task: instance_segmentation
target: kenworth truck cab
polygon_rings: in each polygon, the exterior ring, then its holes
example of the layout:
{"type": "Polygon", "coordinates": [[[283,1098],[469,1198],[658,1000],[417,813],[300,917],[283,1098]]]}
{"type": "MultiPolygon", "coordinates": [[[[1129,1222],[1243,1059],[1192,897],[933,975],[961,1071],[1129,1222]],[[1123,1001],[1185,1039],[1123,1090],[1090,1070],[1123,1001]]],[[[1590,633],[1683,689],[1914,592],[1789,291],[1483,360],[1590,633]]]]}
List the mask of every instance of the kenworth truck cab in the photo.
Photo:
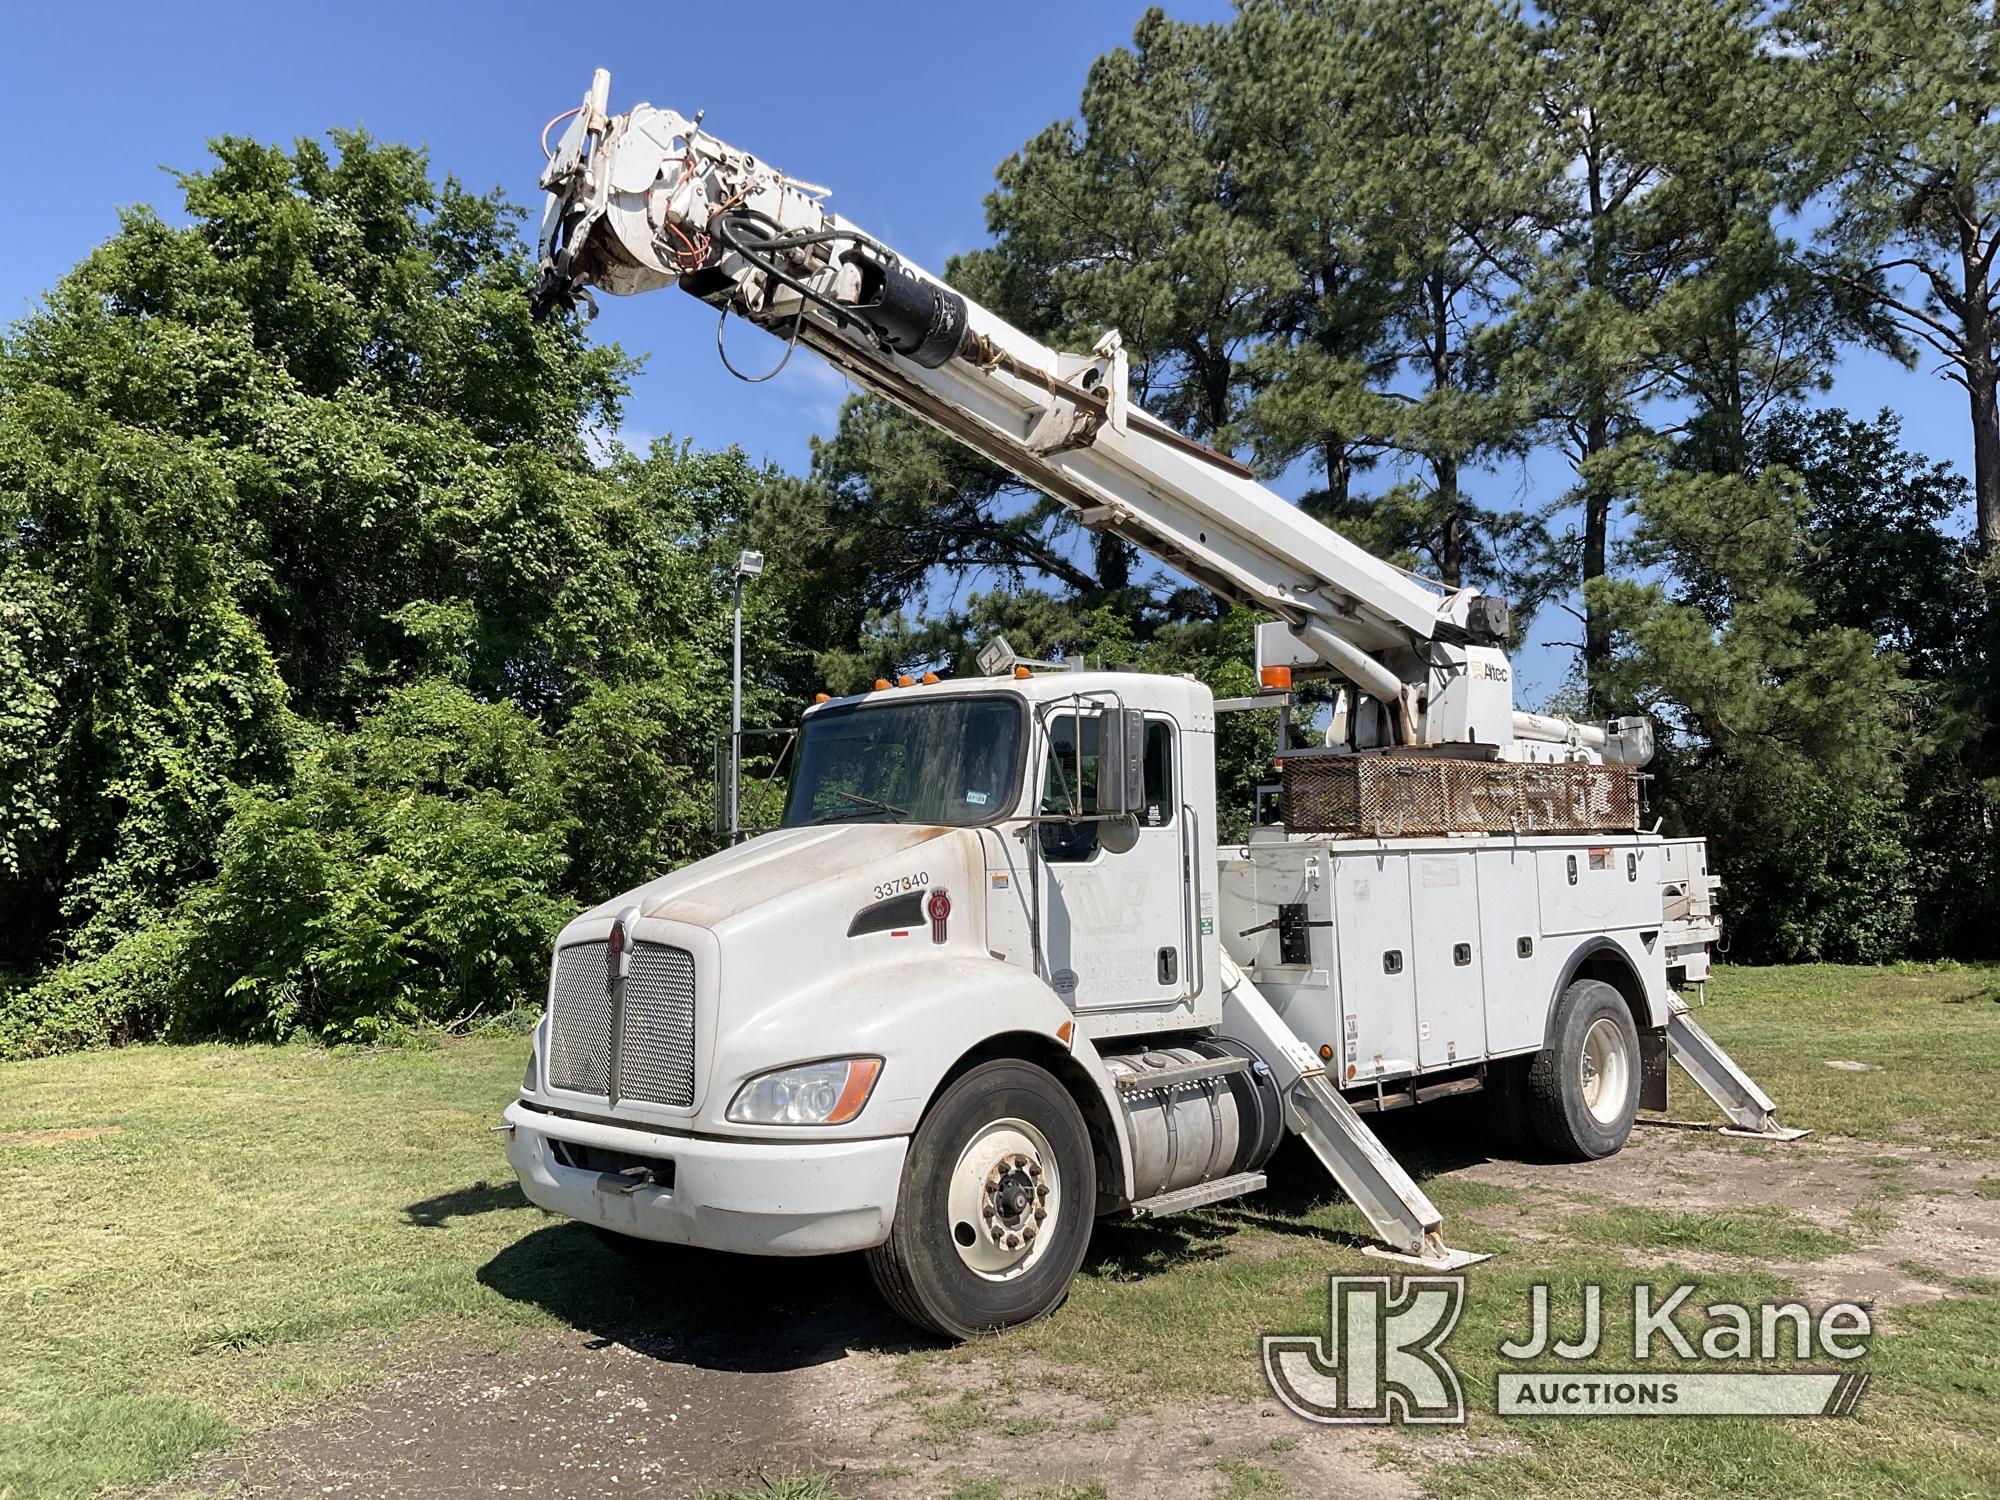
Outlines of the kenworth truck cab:
{"type": "Polygon", "coordinates": [[[818,705],[806,715],[782,826],[584,912],[558,938],[549,999],[519,1100],[508,1112],[510,1157],[532,1199],[553,1211],[638,1237],[763,1254],[809,1254],[879,1247],[895,1221],[910,1141],[942,1087],[993,1059],[1031,1061],[1058,1084],[1057,1120],[992,1133],[954,1169],[977,1194],[1025,1152],[1036,1171],[1033,1208],[967,1213],[990,1262],[1038,1262],[1053,1251],[1066,1284],[1099,1208],[1135,1198],[1114,1079],[1098,1051],[1132,1035],[1214,1028],[1221,1014],[1215,922],[1214,711],[1208,689],[1182,677],[1077,672],[900,687],[818,705]],[[1102,802],[1106,719],[1129,779],[1102,802]],[[1023,1233],[1012,1257],[994,1238],[1023,1233]]]}
{"type": "Polygon", "coordinates": [[[1700,844],[1641,832],[1639,769],[1652,753],[1645,719],[1579,723],[1515,709],[1504,600],[1408,574],[1315,523],[1235,460],[1179,433],[1129,400],[1126,354],[1114,330],[1083,355],[1053,350],[930,276],[824,205],[825,195],[666,109],[611,114],[601,69],[548,157],[535,310],[542,317],[591,297],[674,287],[799,346],[1222,598],[1258,611],[1259,697],[1221,705],[1197,681],[1131,672],[1039,671],[997,651],[985,676],[891,687],[818,704],[804,716],[780,827],[604,903],[564,929],[520,1096],[506,1111],[509,1156],[531,1200],[615,1236],[777,1256],[865,1249],[877,1287],[911,1321],[956,1338],[1036,1318],[1062,1301],[1099,1214],[1165,1215],[1255,1192],[1284,1132],[1302,1137],[1395,1256],[1440,1269],[1482,1258],[1447,1245],[1438,1211],[1367,1128],[1363,1113],[1484,1089],[1509,1128],[1578,1160],[1619,1150],[1641,1105],[1665,1107],[1667,1061],[1678,1061],[1743,1131],[1782,1137],[1771,1102],[1694,1023],[1668,977],[1699,983],[1718,921],[1700,844]],[[1215,715],[1240,706],[1280,710],[1282,819],[1217,847],[1215,715]],[[1337,708],[1318,741],[1291,742],[1292,683],[1302,677],[1337,681],[1337,708]]]}

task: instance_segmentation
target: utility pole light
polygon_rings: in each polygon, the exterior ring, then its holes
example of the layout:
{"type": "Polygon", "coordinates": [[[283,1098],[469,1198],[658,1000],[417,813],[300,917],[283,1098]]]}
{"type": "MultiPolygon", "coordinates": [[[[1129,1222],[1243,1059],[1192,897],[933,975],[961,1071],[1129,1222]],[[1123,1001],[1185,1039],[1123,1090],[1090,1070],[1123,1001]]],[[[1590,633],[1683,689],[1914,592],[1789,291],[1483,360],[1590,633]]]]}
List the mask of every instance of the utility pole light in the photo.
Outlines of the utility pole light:
{"type": "Polygon", "coordinates": [[[732,845],[740,839],[740,776],[742,717],[742,594],[744,578],[759,576],[765,567],[762,551],[744,550],[739,553],[733,572],[733,636],[732,703],[729,779],[729,838],[732,845]]]}

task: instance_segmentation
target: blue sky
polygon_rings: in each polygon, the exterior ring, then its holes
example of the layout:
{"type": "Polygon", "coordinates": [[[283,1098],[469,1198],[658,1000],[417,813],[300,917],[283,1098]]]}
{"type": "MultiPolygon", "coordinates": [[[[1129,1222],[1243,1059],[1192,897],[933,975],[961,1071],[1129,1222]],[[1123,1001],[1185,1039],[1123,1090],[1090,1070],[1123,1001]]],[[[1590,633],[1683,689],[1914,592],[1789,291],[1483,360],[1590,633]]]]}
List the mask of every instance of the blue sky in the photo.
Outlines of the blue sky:
{"type": "MultiPolygon", "coordinates": [[[[798,176],[834,187],[833,205],[915,261],[937,269],[951,253],[985,242],[982,202],[999,161],[1050,121],[1072,115],[1091,59],[1127,41],[1144,6],[1136,0],[1016,0],[988,6],[881,1],[863,9],[773,1],[753,7],[376,4],[154,4],[10,5],[0,20],[0,128],[15,151],[0,254],[0,320],[11,321],[115,226],[118,206],[146,202],[172,213],[179,200],[166,168],[200,168],[208,138],[225,132],[286,141],[345,124],[428,146],[435,170],[532,204],[543,120],[577,102],[597,65],[612,69],[614,109],[642,100],[706,115],[709,128],[798,176]]],[[[829,429],[847,385],[805,350],[771,383],[745,386],[715,364],[712,312],[682,296],[601,299],[600,334],[649,357],[626,411],[628,441],[670,434],[803,468],[811,434],[829,429]]],[[[1862,412],[1894,407],[1910,446],[1967,469],[1970,431],[1956,386],[1863,353],[1843,364],[1830,399],[1862,412]]],[[[1519,663],[1524,706],[1561,683],[1574,624],[1550,608],[1519,663]]],[[[1493,478],[1492,503],[1537,504],[1562,492],[1562,465],[1545,459],[1493,478]]],[[[1227,16],[1226,0],[1173,0],[1171,14],[1191,21],[1227,16]]],[[[734,328],[747,362],[757,334],[734,328]]]]}

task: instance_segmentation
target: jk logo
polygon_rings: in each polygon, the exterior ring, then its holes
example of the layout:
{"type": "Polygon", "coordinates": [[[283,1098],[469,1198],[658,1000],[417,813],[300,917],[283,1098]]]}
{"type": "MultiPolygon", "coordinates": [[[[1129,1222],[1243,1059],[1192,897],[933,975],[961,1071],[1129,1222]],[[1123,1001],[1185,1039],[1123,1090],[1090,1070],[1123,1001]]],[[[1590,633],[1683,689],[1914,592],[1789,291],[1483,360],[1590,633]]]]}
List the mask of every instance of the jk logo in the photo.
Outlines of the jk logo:
{"type": "Polygon", "coordinates": [[[1465,1405],[1459,1378],[1440,1349],[1460,1317],[1464,1293],[1463,1277],[1402,1276],[1400,1291],[1393,1294],[1389,1277],[1331,1277],[1328,1337],[1267,1335],[1262,1339],[1263,1366],[1274,1393],[1301,1418],[1324,1423],[1465,1423],[1465,1405]]]}

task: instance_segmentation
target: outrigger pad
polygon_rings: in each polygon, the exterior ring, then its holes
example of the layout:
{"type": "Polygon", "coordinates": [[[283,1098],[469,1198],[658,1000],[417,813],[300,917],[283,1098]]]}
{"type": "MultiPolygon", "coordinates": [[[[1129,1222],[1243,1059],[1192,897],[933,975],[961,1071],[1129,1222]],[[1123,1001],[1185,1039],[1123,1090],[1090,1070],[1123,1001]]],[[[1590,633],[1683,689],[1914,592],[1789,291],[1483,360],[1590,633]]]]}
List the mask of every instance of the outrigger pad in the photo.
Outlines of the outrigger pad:
{"type": "Polygon", "coordinates": [[[1720,1127],[1720,1134],[1746,1139],[1788,1142],[1803,1138],[1812,1133],[1809,1129],[1791,1128],[1774,1125],[1768,1129],[1752,1130],[1731,1125],[1720,1127]]]}
{"type": "Polygon", "coordinates": [[[1442,1255],[1421,1255],[1398,1251],[1379,1245],[1366,1245],[1361,1253],[1372,1257],[1403,1263],[1434,1271],[1451,1271],[1492,1258],[1491,1253],[1471,1252],[1445,1249],[1442,1255]]]}

